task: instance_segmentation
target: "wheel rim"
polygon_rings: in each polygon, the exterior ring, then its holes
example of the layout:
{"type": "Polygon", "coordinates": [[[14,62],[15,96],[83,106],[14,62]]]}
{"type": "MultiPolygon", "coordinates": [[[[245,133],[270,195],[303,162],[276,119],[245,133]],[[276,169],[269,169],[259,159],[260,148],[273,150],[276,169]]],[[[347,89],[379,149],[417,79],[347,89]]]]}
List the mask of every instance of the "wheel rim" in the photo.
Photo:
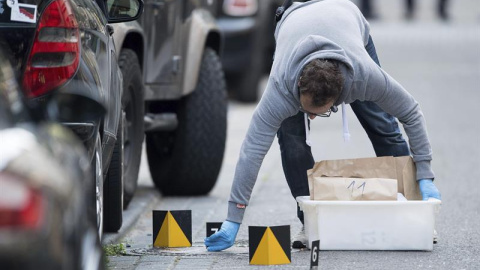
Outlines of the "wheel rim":
{"type": "Polygon", "coordinates": [[[122,148],[121,150],[122,156],[121,160],[122,176],[122,182],[121,191],[122,189],[121,198],[121,207],[123,210],[124,206],[124,191],[123,193],[126,178],[125,176],[126,168],[126,164],[128,164],[126,160],[127,153],[124,151],[126,151],[125,144],[125,138],[127,131],[126,127],[127,121],[126,114],[125,110],[122,110],[121,117],[122,115],[122,131],[121,129],[122,135],[121,137],[122,141],[122,145],[121,143],[122,148]]]}
{"type": "Polygon", "coordinates": [[[122,119],[124,127],[124,136],[123,140],[124,140],[123,144],[124,152],[124,164],[129,164],[131,153],[131,136],[134,132],[133,127],[134,129],[133,121],[135,109],[135,104],[136,103],[132,102],[133,96],[133,92],[134,90],[132,86],[129,86],[123,100],[124,107],[122,115],[122,119]]]}
{"type": "Polygon", "coordinates": [[[95,152],[96,166],[95,171],[96,193],[96,205],[97,225],[98,233],[100,238],[102,237],[103,229],[103,181],[101,157],[100,153],[97,148],[95,152]]]}

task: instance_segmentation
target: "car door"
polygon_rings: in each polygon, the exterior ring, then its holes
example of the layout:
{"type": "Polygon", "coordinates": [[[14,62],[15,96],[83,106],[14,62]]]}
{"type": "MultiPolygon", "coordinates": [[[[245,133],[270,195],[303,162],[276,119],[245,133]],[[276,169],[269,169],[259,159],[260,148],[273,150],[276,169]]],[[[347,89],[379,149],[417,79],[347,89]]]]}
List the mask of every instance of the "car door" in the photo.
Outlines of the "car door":
{"type": "Polygon", "coordinates": [[[141,23],[144,29],[146,38],[147,50],[145,54],[145,61],[144,80],[147,85],[168,85],[177,84],[181,67],[180,50],[179,42],[181,33],[178,29],[181,23],[181,13],[184,0],[145,0],[145,9],[141,19],[141,23]]]}
{"type": "Polygon", "coordinates": [[[101,87],[104,92],[104,104],[107,109],[107,114],[104,120],[104,131],[110,137],[116,138],[121,106],[120,100],[121,96],[121,85],[117,82],[122,79],[119,77],[118,66],[116,60],[114,42],[112,36],[112,28],[108,25],[102,9],[104,0],[83,0],[91,15],[85,17],[91,19],[84,29],[86,35],[85,37],[87,42],[85,44],[88,50],[88,54],[93,54],[88,57],[94,57],[98,67],[97,73],[100,77],[101,87]]]}

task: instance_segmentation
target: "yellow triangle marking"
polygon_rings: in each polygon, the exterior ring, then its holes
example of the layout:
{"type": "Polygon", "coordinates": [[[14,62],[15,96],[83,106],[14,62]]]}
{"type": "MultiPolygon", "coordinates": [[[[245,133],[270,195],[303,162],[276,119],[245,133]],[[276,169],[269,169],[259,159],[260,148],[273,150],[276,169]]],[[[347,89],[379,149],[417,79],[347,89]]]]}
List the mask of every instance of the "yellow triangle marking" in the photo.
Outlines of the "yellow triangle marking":
{"type": "Polygon", "coordinates": [[[262,237],[260,242],[250,263],[256,265],[267,265],[288,264],[291,262],[286,255],[272,231],[269,226],[262,237]]]}
{"type": "Polygon", "coordinates": [[[159,233],[158,233],[154,243],[154,247],[168,247],[168,215],[172,215],[168,211],[167,214],[164,219],[160,228],[160,229],[159,233]]]}
{"type": "Polygon", "coordinates": [[[183,232],[175,219],[169,211],[167,214],[163,222],[159,232],[154,243],[154,247],[190,247],[191,243],[190,242],[183,232]]]}
{"type": "Polygon", "coordinates": [[[190,241],[189,241],[175,219],[171,214],[172,213],[168,212],[168,229],[169,247],[190,247],[191,245],[190,241]]]}

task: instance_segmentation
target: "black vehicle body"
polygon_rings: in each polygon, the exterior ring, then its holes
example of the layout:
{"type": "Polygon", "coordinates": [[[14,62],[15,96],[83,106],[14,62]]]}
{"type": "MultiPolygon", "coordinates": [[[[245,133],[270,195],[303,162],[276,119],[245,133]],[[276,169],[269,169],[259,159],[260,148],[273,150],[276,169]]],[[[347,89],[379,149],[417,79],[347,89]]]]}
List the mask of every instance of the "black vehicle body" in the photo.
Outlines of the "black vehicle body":
{"type": "Polygon", "coordinates": [[[198,195],[207,193],[214,187],[223,159],[226,135],[227,98],[223,70],[219,57],[222,45],[222,38],[215,19],[217,0],[147,0],[145,4],[145,11],[138,21],[115,25],[115,43],[120,52],[119,62],[124,76],[124,88],[129,90],[131,96],[145,101],[145,126],[147,153],[151,175],[156,187],[165,195],[198,195]]]}
{"type": "Polygon", "coordinates": [[[284,3],[284,0],[222,0],[218,2],[217,22],[225,39],[225,44],[222,59],[222,63],[225,69],[229,89],[235,98],[241,101],[248,102],[255,102],[258,98],[258,83],[263,76],[269,73],[272,64],[275,44],[274,36],[275,22],[275,15],[276,9],[284,3]],[[234,8],[236,3],[244,8],[234,8]]]}
{"type": "Polygon", "coordinates": [[[58,124],[48,121],[38,108],[32,112],[24,102],[15,81],[12,70],[0,53],[0,135],[2,139],[0,145],[0,208],[0,269],[103,269],[102,252],[93,216],[88,213],[87,200],[93,200],[92,183],[88,157],[82,144],[71,131],[58,124]]]}
{"type": "MultiPolygon", "coordinates": [[[[0,24],[0,43],[13,66],[17,78],[33,106],[42,106],[58,93],[67,94],[76,94],[93,99],[105,107],[108,112],[100,117],[95,114],[81,113],[89,108],[59,104],[58,110],[62,113],[57,120],[70,129],[82,140],[88,154],[97,186],[91,190],[97,193],[97,200],[91,203],[91,208],[97,208],[98,223],[100,235],[103,227],[103,208],[111,205],[112,195],[103,202],[104,183],[107,189],[114,185],[122,187],[123,183],[121,170],[115,166],[117,176],[113,184],[109,181],[109,169],[118,139],[118,134],[122,133],[122,76],[118,66],[112,35],[112,28],[108,23],[108,19],[114,22],[107,10],[107,2],[102,0],[21,0],[19,1],[1,1],[0,24]],[[19,6],[22,13],[31,11],[29,19],[16,14],[12,2],[19,6]]],[[[109,214],[114,213],[115,217],[114,226],[106,226],[115,232],[121,225],[121,213],[123,206],[118,202],[114,202],[113,211],[106,209],[107,225],[109,224],[109,214]]],[[[139,15],[117,19],[119,22],[135,19],[139,15]]],[[[114,7],[122,0],[109,0],[108,5],[114,7]]],[[[141,2],[135,2],[140,10],[143,6],[141,2]]],[[[117,155],[123,155],[122,151],[117,155]]]]}
{"type": "MultiPolygon", "coordinates": [[[[78,69],[73,77],[64,84],[55,89],[32,99],[39,102],[46,102],[52,94],[57,92],[82,94],[98,101],[107,108],[108,114],[102,119],[65,119],[63,123],[73,129],[80,136],[86,147],[90,157],[93,157],[96,138],[95,131],[101,129],[104,162],[108,164],[115,142],[120,116],[121,76],[118,70],[113,43],[108,32],[106,19],[98,4],[94,1],[88,0],[69,0],[79,25],[80,35],[82,37],[78,69]]],[[[0,41],[5,50],[11,50],[4,53],[10,58],[20,83],[23,75],[36,32],[36,24],[11,21],[7,23],[8,18],[4,18],[0,23],[0,41]]],[[[51,1],[47,0],[26,0],[21,3],[37,5],[37,17],[41,17],[42,11],[51,1]]],[[[9,9],[4,0],[2,4],[6,13],[9,9]]],[[[8,17],[8,13],[3,14],[8,17]]],[[[108,169],[107,165],[104,169],[108,169]]]]}

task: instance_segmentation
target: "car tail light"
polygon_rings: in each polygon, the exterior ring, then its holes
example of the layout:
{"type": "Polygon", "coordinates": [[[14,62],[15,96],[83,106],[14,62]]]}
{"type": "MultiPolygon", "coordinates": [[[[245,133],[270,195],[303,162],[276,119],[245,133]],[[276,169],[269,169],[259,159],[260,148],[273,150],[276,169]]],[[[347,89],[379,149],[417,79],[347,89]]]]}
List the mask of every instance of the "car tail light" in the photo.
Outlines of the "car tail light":
{"type": "Polygon", "coordinates": [[[257,12],[258,8],[258,0],[224,0],[223,6],[223,10],[225,14],[232,16],[251,16],[255,14],[257,12]]]}
{"type": "Polygon", "coordinates": [[[35,36],[34,42],[28,59],[23,79],[23,87],[28,97],[37,97],[67,82],[75,73],[79,65],[80,43],[78,23],[67,0],[55,0],[48,5],[43,12],[39,21],[35,36]]]}
{"type": "Polygon", "coordinates": [[[1,172],[0,175],[0,229],[6,228],[27,229],[36,229],[42,224],[43,212],[44,207],[42,194],[37,190],[30,187],[19,177],[8,173],[1,172]]]}

